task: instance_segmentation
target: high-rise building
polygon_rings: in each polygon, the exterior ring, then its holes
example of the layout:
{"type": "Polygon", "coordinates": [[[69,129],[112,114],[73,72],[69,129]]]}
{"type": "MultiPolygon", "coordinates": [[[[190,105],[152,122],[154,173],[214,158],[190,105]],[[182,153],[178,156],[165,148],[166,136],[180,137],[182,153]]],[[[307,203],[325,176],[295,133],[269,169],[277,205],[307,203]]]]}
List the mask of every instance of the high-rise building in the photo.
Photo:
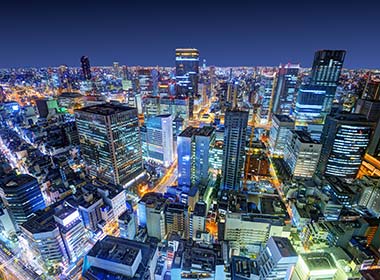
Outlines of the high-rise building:
{"type": "Polygon", "coordinates": [[[245,155],[246,138],[246,134],[248,119],[248,112],[244,111],[234,110],[230,110],[226,112],[225,117],[224,145],[223,152],[222,177],[222,189],[239,189],[241,177],[244,165],[245,155]]]}
{"type": "Polygon", "coordinates": [[[137,227],[136,218],[135,214],[131,211],[126,211],[119,217],[118,222],[120,233],[120,237],[126,238],[127,239],[134,240],[134,239],[136,235],[137,227]]]}
{"type": "Polygon", "coordinates": [[[199,52],[197,49],[187,48],[177,48],[176,51],[176,72],[177,92],[177,96],[189,98],[189,118],[192,119],[193,115],[194,99],[198,96],[199,64],[199,52]]]}
{"type": "Polygon", "coordinates": [[[91,76],[90,62],[88,57],[86,56],[82,56],[80,62],[81,60],[81,66],[83,74],[84,79],[87,80],[91,80],[92,74],[91,76]]]}
{"type": "Polygon", "coordinates": [[[321,141],[323,146],[322,148],[318,171],[322,175],[329,175],[351,179],[355,178],[360,166],[370,140],[375,124],[366,120],[365,116],[354,114],[339,114],[334,116],[328,116],[324,128],[321,141]]]}
{"type": "Polygon", "coordinates": [[[288,167],[292,176],[296,178],[311,178],[314,174],[318,165],[318,161],[321,153],[322,146],[319,142],[312,139],[309,134],[303,131],[299,131],[291,130],[288,134],[287,140],[284,153],[284,160],[288,167]]]}
{"type": "Polygon", "coordinates": [[[146,228],[148,236],[156,238],[160,240],[164,238],[166,234],[165,221],[165,214],[164,214],[166,203],[167,205],[167,199],[163,197],[162,193],[146,193],[141,199],[138,204],[138,216],[139,226],[146,228]]]}
{"type": "Polygon", "coordinates": [[[146,120],[145,124],[146,126],[146,141],[147,155],[148,159],[153,160],[167,167],[171,165],[174,159],[173,145],[173,121],[171,115],[157,115],[159,116],[152,117],[146,120]]]}
{"type": "Polygon", "coordinates": [[[215,130],[213,127],[205,126],[201,128],[190,127],[188,127],[180,133],[177,139],[178,170],[178,184],[190,186],[191,185],[199,184],[207,185],[210,168],[210,158],[211,154],[210,150],[214,143],[215,139],[215,130]]]}
{"type": "Polygon", "coordinates": [[[110,182],[123,185],[138,177],[143,174],[143,166],[141,144],[141,140],[137,112],[135,108],[115,104],[107,103],[83,108],[75,111],[76,121],[80,141],[81,151],[90,176],[98,177],[110,182]]]}
{"type": "Polygon", "coordinates": [[[191,236],[194,241],[196,237],[198,232],[200,233],[205,231],[206,229],[207,204],[203,201],[198,201],[195,205],[194,210],[191,215],[190,232],[190,238],[191,236]]]}
{"type": "Polygon", "coordinates": [[[266,279],[271,280],[284,279],[289,280],[291,277],[296,264],[298,260],[298,255],[290,242],[288,238],[272,236],[268,241],[266,246],[260,254],[257,261],[258,263],[260,279],[266,279]]]}
{"type": "Polygon", "coordinates": [[[5,205],[9,208],[15,220],[16,224],[20,225],[31,217],[32,217],[34,212],[41,210],[45,208],[45,202],[42,195],[41,191],[40,186],[36,178],[26,174],[19,175],[9,175],[4,178],[0,179],[0,195],[3,200],[5,205]]]}
{"type": "Polygon", "coordinates": [[[324,87],[318,86],[302,85],[299,89],[295,106],[295,112],[294,116],[295,120],[295,126],[298,128],[307,127],[311,124],[318,124],[323,125],[324,121],[322,111],[326,94],[326,90],[324,87]]]}
{"type": "Polygon", "coordinates": [[[180,203],[170,203],[166,205],[165,212],[165,218],[166,232],[167,234],[174,233],[179,233],[185,238],[190,238],[190,219],[189,208],[187,205],[180,203]]]}
{"type": "Polygon", "coordinates": [[[345,57],[346,51],[342,50],[320,50],[315,53],[311,73],[311,85],[315,86],[321,86],[325,88],[326,92],[325,99],[323,105],[322,112],[324,116],[327,116],[331,111],[333,101],[338,84],[345,57]]]}
{"type": "Polygon", "coordinates": [[[298,72],[299,74],[300,64],[291,64],[289,63],[285,65],[280,65],[279,68],[276,79],[276,84],[274,96],[273,100],[272,113],[277,114],[292,115],[293,113],[297,94],[298,72]]]}
{"type": "Polygon", "coordinates": [[[294,129],[294,121],[287,115],[283,115],[273,114],[272,117],[272,122],[270,130],[269,137],[270,149],[273,154],[279,155],[283,155],[286,144],[287,138],[289,131],[289,130],[294,129]]]}
{"type": "Polygon", "coordinates": [[[262,124],[264,125],[268,123],[270,117],[272,104],[272,99],[274,90],[274,86],[275,72],[267,71],[269,72],[263,72],[260,78],[260,86],[258,90],[258,98],[257,103],[260,105],[258,109],[257,116],[256,120],[258,124],[262,124]]]}
{"type": "Polygon", "coordinates": [[[153,84],[152,79],[151,70],[147,68],[143,68],[138,70],[139,91],[139,92],[142,96],[151,95],[153,92],[153,84]]]}

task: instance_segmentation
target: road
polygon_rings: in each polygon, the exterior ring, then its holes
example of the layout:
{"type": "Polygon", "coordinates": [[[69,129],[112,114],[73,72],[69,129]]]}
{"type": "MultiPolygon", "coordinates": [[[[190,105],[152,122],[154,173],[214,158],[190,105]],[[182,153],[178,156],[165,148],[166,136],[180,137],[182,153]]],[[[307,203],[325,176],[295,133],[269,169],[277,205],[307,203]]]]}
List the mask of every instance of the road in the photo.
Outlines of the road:
{"type": "Polygon", "coordinates": [[[175,160],[171,166],[169,168],[166,173],[160,180],[155,187],[150,190],[146,191],[149,192],[154,192],[165,193],[168,186],[171,186],[176,184],[177,178],[177,173],[178,175],[177,168],[177,160],[175,160]]]}
{"type": "Polygon", "coordinates": [[[7,248],[3,242],[0,242],[0,263],[3,264],[7,264],[2,268],[6,275],[14,276],[19,280],[29,280],[31,279],[36,280],[41,279],[38,274],[33,271],[30,269],[21,261],[9,250],[7,248]]]}

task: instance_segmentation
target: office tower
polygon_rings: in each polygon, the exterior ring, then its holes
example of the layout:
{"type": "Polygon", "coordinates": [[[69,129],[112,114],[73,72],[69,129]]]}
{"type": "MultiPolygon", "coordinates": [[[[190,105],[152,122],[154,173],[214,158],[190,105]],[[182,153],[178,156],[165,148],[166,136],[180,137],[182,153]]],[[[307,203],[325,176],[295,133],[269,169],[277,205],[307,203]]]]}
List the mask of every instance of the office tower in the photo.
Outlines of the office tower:
{"type": "Polygon", "coordinates": [[[150,69],[146,68],[142,68],[137,71],[138,75],[139,88],[139,92],[142,96],[151,95],[153,92],[153,86],[152,77],[150,69]]]}
{"type": "Polygon", "coordinates": [[[358,204],[367,208],[371,214],[378,218],[380,217],[380,178],[364,177],[363,179],[359,181],[359,185],[360,185],[362,189],[362,193],[358,204]]]}
{"type": "Polygon", "coordinates": [[[166,114],[168,115],[160,115],[147,119],[145,123],[147,132],[146,137],[147,155],[148,159],[155,161],[161,164],[166,167],[168,167],[172,164],[174,160],[173,143],[173,124],[172,115],[166,114]]]}
{"type": "Polygon", "coordinates": [[[248,112],[244,111],[234,110],[226,111],[225,118],[224,145],[223,152],[222,177],[222,181],[221,183],[223,189],[240,189],[240,181],[244,164],[245,157],[246,135],[247,126],[248,120],[248,112]]]}
{"type": "Polygon", "coordinates": [[[86,56],[82,56],[80,62],[81,60],[81,66],[83,74],[84,79],[87,80],[91,80],[91,72],[89,58],[86,56]]]}
{"type": "Polygon", "coordinates": [[[260,106],[258,109],[256,121],[259,125],[260,124],[264,125],[268,123],[270,117],[272,104],[272,100],[274,89],[274,85],[275,73],[270,71],[266,72],[261,73],[260,81],[260,86],[258,90],[258,98],[257,102],[260,106]]]}
{"type": "Polygon", "coordinates": [[[9,208],[15,220],[16,224],[20,225],[31,217],[32,217],[34,212],[45,208],[45,204],[40,188],[39,184],[36,178],[26,174],[22,174],[18,175],[9,175],[4,178],[0,179],[0,195],[4,202],[5,206],[9,208]]]}
{"type": "Polygon", "coordinates": [[[194,240],[196,239],[197,233],[205,232],[206,230],[206,225],[207,211],[207,204],[203,201],[198,201],[195,205],[194,210],[191,215],[190,232],[190,237],[194,240]]]}
{"type": "Polygon", "coordinates": [[[131,211],[126,211],[119,217],[118,222],[120,233],[120,237],[132,240],[135,238],[137,229],[137,225],[136,218],[135,214],[131,211]]]}
{"type": "Polygon", "coordinates": [[[376,158],[380,158],[380,119],[379,119],[375,128],[374,131],[372,138],[368,147],[367,153],[372,156],[376,158]]]}
{"type": "Polygon", "coordinates": [[[88,240],[87,232],[86,232],[78,210],[64,202],[65,203],[55,206],[54,211],[54,220],[57,224],[59,228],[62,238],[64,244],[68,255],[71,262],[74,262],[80,258],[85,251],[88,240]]]}
{"type": "Polygon", "coordinates": [[[337,267],[333,257],[329,253],[323,252],[310,252],[312,253],[300,254],[294,271],[292,275],[291,280],[321,280],[319,279],[328,280],[338,279],[335,276],[337,271],[337,267]]]}
{"type": "Polygon", "coordinates": [[[322,113],[324,117],[328,115],[331,111],[333,101],[338,84],[346,52],[347,51],[341,50],[318,50],[315,54],[311,72],[311,85],[321,86],[325,88],[326,92],[325,99],[323,104],[322,113]]]}
{"type": "Polygon", "coordinates": [[[151,240],[145,243],[112,236],[106,236],[105,238],[97,242],[91,249],[85,257],[83,263],[82,276],[84,280],[103,279],[155,279],[155,272],[158,256],[157,241],[151,240]]]}
{"type": "Polygon", "coordinates": [[[179,134],[177,138],[178,173],[178,184],[190,186],[192,185],[199,184],[207,185],[209,175],[210,163],[209,165],[210,157],[210,150],[214,143],[215,139],[215,128],[205,126],[201,128],[188,127],[179,134]]]}
{"type": "Polygon", "coordinates": [[[302,85],[299,90],[298,93],[295,108],[295,113],[294,117],[295,119],[295,126],[298,128],[308,127],[308,125],[312,124],[323,125],[324,121],[322,111],[324,104],[326,94],[326,90],[323,86],[318,86],[302,85]]]}
{"type": "Polygon", "coordinates": [[[17,230],[17,226],[14,221],[12,217],[12,215],[9,210],[0,199],[0,231],[5,237],[9,237],[10,235],[15,233],[17,230]]]}
{"type": "Polygon", "coordinates": [[[276,83],[273,101],[272,111],[274,114],[293,115],[294,107],[296,99],[297,94],[298,72],[299,74],[300,64],[291,64],[289,63],[285,65],[280,64],[276,79],[276,83]]]}
{"type": "Polygon", "coordinates": [[[80,141],[81,152],[87,166],[88,174],[94,177],[98,177],[112,183],[124,185],[143,174],[143,166],[141,144],[141,140],[137,112],[135,108],[114,104],[107,103],[83,108],[75,111],[76,122],[80,141]]]}
{"type": "Polygon", "coordinates": [[[283,155],[286,144],[287,138],[289,131],[290,130],[294,129],[294,121],[287,115],[283,115],[273,114],[272,117],[272,122],[270,130],[269,137],[270,149],[273,154],[279,155],[283,155]]]}
{"type": "Polygon", "coordinates": [[[167,199],[163,197],[162,193],[146,193],[141,199],[138,203],[138,218],[139,226],[146,228],[148,236],[157,238],[157,239],[161,240],[165,237],[166,233],[165,222],[165,214],[164,214],[166,203],[167,205],[167,199]]]}
{"type": "Polygon", "coordinates": [[[179,233],[183,237],[187,239],[190,235],[190,221],[189,208],[187,205],[180,203],[170,203],[166,205],[165,212],[165,218],[166,232],[167,234],[174,233],[179,233]]]}
{"type": "Polygon", "coordinates": [[[367,148],[374,128],[374,123],[368,122],[364,116],[355,114],[338,114],[334,116],[328,116],[324,127],[321,142],[323,146],[322,148],[320,160],[318,168],[318,173],[322,175],[329,175],[351,179],[355,178],[358,171],[367,148]]]}
{"type": "Polygon", "coordinates": [[[366,82],[361,96],[361,99],[368,100],[376,101],[380,101],[380,80],[378,76],[375,76],[372,72],[368,72],[366,76],[367,76],[366,82]]]}
{"type": "Polygon", "coordinates": [[[298,256],[289,239],[282,237],[273,237],[269,238],[267,245],[260,254],[257,261],[259,270],[260,279],[284,279],[289,280],[292,275],[293,271],[298,259],[298,256]]]}
{"type": "Polygon", "coordinates": [[[318,165],[318,161],[321,153],[322,145],[317,141],[311,139],[310,134],[303,131],[299,131],[291,130],[288,134],[287,140],[284,153],[284,160],[288,167],[292,176],[296,178],[311,178],[314,174],[318,165]]]}
{"type": "Polygon", "coordinates": [[[176,68],[177,96],[189,98],[189,118],[192,119],[193,115],[194,99],[198,96],[199,64],[199,51],[196,49],[188,48],[177,48],[176,51],[176,68]]]}
{"type": "Polygon", "coordinates": [[[359,99],[356,104],[355,111],[355,113],[365,115],[367,119],[367,120],[376,122],[380,120],[380,101],[373,100],[359,99]]]}

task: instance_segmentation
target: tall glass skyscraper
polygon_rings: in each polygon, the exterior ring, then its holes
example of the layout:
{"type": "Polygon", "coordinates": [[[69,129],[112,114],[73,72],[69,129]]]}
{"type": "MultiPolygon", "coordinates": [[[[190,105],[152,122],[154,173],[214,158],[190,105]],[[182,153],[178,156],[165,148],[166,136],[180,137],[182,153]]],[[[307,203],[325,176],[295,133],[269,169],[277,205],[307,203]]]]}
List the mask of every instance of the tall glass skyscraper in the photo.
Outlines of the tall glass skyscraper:
{"type": "Polygon", "coordinates": [[[320,50],[315,53],[311,74],[311,85],[313,85],[325,87],[326,93],[324,104],[322,109],[322,113],[324,117],[328,115],[331,111],[333,101],[338,84],[346,52],[347,51],[341,50],[320,50]]]}
{"type": "Polygon", "coordinates": [[[221,184],[223,189],[239,189],[240,185],[240,181],[244,164],[245,156],[246,134],[248,119],[248,111],[230,110],[225,113],[225,117],[224,146],[223,153],[222,178],[221,184]]]}
{"type": "Polygon", "coordinates": [[[189,118],[192,119],[193,115],[194,100],[198,94],[199,67],[199,52],[197,49],[187,48],[177,48],[176,51],[176,70],[177,96],[180,97],[189,97],[189,118]]]}
{"type": "Polygon", "coordinates": [[[266,72],[263,72],[260,78],[260,86],[258,90],[258,98],[257,103],[261,106],[258,108],[257,117],[257,123],[262,124],[267,124],[270,116],[271,110],[272,101],[274,86],[275,73],[270,71],[266,72]]]}
{"type": "Polygon", "coordinates": [[[276,84],[272,108],[272,112],[276,114],[289,115],[293,114],[297,91],[298,76],[300,65],[298,64],[289,64],[279,66],[279,70],[277,75],[276,84]]]}
{"type": "Polygon", "coordinates": [[[329,175],[351,179],[355,178],[370,140],[375,125],[373,122],[369,122],[364,116],[355,114],[339,114],[335,116],[328,116],[324,127],[321,141],[322,143],[322,150],[318,169],[318,173],[325,175],[329,175]]]}
{"type": "Polygon", "coordinates": [[[13,175],[5,177],[0,180],[0,195],[3,199],[6,206],[8,206],[12,213],[16,223],[20,225],[31,217],[32,217],[33,213],[37,211],[45,208],[45,202],[42,195],[39,184],[36,178],[26,174],[22,174],[20,175],[13,175]]]}
{"type": "Polygon", "coordinates": [[[76,122],[80,141],[81,152],[85,161],[89,176],[98,177],[110,182],[123,185],[134,179],[143,173],[143,168],[141,140],[137,112],[135,108],[109,103],[82,108],[75,111],[76,122]]]}

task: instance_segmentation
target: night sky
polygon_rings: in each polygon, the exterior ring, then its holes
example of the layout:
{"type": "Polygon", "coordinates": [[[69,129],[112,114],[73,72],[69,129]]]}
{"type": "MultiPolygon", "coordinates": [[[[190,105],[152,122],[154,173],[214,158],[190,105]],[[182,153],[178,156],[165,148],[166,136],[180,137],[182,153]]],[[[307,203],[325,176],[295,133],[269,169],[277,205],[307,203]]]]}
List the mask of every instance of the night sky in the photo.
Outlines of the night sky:
{"type": "Polygon", "coordinates": [[[200,49],[201,57],[206,59],[208,65],[230,66],[277,65],[282,62],[298,62],[307,68],[311,65],[314,51],[318,49],[347,49],[345,66],[351,68],[380,68],[380,1],[361,0],[357,1],[322,0],[286,1],[253,0],[213,1],[188,0],[184,1],[108,1],[72,1],[54,0],[50,1],[16,0],[8,0],[0,5],[0,68],[12,67],[57,66],[63,64],[78,66],[81,55],[88,55],[92,65],[111,65],[113,61],[128,65],[153,65],[174,66],[174,51],[176,47],[194,47],[200,49]]]}

